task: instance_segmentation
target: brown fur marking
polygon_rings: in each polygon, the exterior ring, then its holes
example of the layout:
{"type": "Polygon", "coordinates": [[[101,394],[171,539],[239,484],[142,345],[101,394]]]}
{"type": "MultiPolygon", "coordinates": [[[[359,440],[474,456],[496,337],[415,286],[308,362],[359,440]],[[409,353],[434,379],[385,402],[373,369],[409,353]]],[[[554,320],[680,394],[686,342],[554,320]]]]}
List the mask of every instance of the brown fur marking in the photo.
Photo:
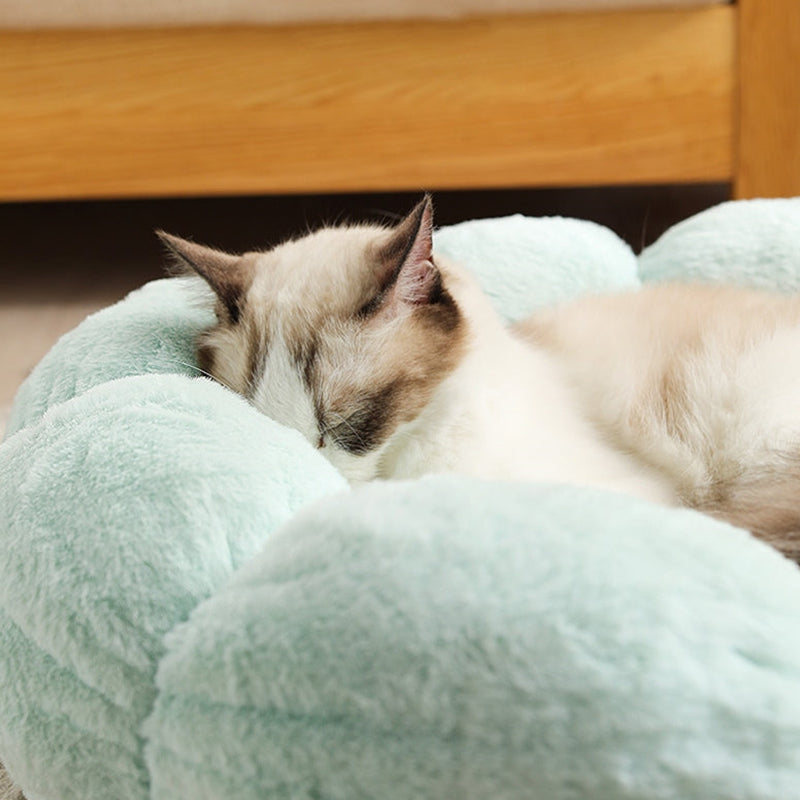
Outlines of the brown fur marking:
{"type": "Polygon", "coordinates": [[[800,454],[786,455],[776,454],[774,463],[760,468],[742,468],[738,476],[728,481],[713,483],[705,496],[693,505],[699,510],[748,530],[783,553],[787,557],[800,563],[800,454]]]}

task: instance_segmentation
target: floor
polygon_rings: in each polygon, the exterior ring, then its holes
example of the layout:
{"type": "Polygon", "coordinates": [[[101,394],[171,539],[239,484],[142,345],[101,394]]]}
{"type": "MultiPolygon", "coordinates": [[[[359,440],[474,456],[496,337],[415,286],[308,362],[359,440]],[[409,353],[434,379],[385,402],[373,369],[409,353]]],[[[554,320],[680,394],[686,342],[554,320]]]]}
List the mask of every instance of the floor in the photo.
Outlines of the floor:
{"type": "Polygon", "coordinates": [[[10,779],[3,769],[2,764],[0,764],[0,800],[25,800],[20,790],[14,786],[10,779]]]}
{"type": "MultiPolygon", "coordinates": [[[[0,204],[0,239],[3,251],[0,275],[0,433],[17,387],[60,335],[77,325],[86,315],[123,297],[128,291],[162,274],[162,253],[152,231],[161,228],[233,251],[266,246],[312,226],[341,219],[388,219],[409,209],[417,198],[417,194],[372,194],[368,195],[271,197],[25,204],[0,204]]],[[[673,223],[728,197],[727,185],[700,185],[687,187],[636,187],[632,188],[473,192],[436,192],[437,224],[444,225],[472,218],[519,213],[535,216],[558,215],[591,219],[611,227],[638,251],[673,223]]]]}

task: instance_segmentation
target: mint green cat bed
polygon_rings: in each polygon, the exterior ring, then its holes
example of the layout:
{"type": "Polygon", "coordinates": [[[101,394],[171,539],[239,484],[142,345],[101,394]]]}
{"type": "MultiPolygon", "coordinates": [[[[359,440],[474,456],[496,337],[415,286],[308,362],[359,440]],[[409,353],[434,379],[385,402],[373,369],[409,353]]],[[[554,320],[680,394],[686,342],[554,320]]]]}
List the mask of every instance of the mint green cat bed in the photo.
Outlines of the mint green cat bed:
{"type": "MultiPolygon", "coordinates": [[[[800,570],[748,534],[686,510],[667,510],[625,497],[568,487],[491,483],[452,477],[373,485],[353,492],[301,435],[275,424],[219,385],[194,376],[192,339],[212,319],[186,281],[156,281],[89,319],[58,343],[19,391],[0,459],[0,757],[31,800],[592,800],[788,800],[800,796],[800,570]]],[[[608,230],[577,220],[515,218],[470,222],[438,232],[437,249],[474,266],[507,319],[589,290],[635,288],[641,280],[688,277],[800,289],[800,201],[757,201],[723,205],[675,227],[638,259],[608,230]]]]}

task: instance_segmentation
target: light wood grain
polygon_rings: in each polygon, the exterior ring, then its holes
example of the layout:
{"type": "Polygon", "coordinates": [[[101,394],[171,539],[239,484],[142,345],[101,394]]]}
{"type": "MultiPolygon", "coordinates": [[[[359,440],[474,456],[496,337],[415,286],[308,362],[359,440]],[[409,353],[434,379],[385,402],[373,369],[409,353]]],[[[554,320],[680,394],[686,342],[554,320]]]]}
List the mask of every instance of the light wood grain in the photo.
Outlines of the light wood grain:
{"type": "Polygon", "coordinates": [[[740,99],[738,163],[735,193],[740,198],[763,196],[787,196],[800,195],[800,2],[796,0],[739,0],[740,99]]]}
{"type": "Polygon", "coordinates": [[[103,197],[352,190],[526,186],[724,180],[732,176],[735,15],[728,5],[688,10],[529,16],[453,21],[263,28],[144,31],[0,33],[0,199],[103,197]]]}

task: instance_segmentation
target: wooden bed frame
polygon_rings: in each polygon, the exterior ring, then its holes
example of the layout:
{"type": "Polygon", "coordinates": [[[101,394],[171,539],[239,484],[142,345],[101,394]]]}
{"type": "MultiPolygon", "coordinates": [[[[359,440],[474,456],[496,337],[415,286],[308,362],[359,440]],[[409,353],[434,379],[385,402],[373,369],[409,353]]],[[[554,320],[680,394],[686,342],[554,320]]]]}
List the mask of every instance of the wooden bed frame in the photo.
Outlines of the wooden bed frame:
{"type": "Polygon", "coordinates": [[[422,21],[302,26],[45,32],[0,31],[0,201],[25,200],[385,190],[522,187],[731,181],[735,197],[800,194],[800,2],[796,0],[740,0],[736,5],[598,13],[547,14],[448,21],[422,21]]]}

